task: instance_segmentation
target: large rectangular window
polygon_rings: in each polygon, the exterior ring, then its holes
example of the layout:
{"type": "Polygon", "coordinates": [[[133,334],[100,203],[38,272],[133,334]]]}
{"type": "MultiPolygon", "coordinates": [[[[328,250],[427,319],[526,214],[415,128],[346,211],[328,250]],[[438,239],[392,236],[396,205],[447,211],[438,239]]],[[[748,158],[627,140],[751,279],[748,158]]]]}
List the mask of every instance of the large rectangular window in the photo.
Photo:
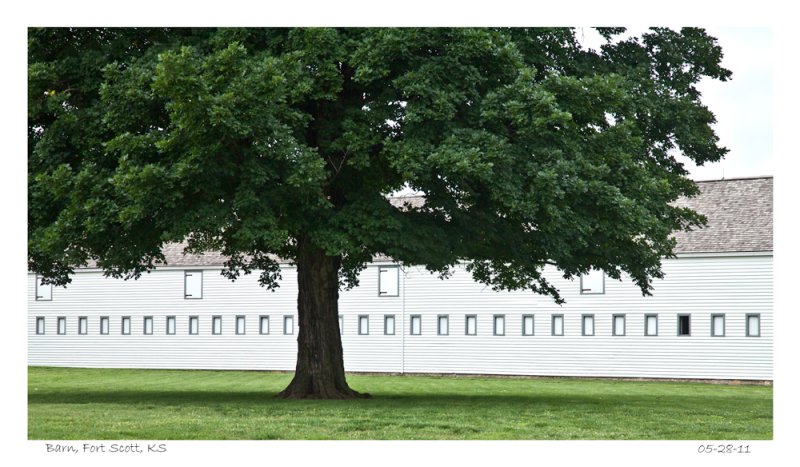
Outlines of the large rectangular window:
{"type": "Polygon", "coordinates": [[[725,337],[725,314],[711,314],[711,337],[725,337]]]}
{"type": "Polygon", "coordinates": [[[38,301],[48,301],[52,300],[52,284],[42,284],[41,279],[38,274],[35,277],[35,282],[36,286],[35,291],[35,299],[38,301]]]}
{"type": "Polygon", "coordinates": [[[560,313],[556,315],[552,315],[551,334],[554,336],[564,336],[564,317],[560,313]]]}
{"type": "Polygon", "coordinates": [[[505,315],[493,315],[493,334],[496,336],[505,336],[505,315]]]}
{"type": "Polygon", "coordinates": [[[86,335],[88,332],[88,318],[84,316],[78,318],[78,334],[81,335],[86,335]]]}
{"type": "Polygon", "coordinates": [[[222,334],[222,316],[217,315],[212,317],[212,334],[214,335],[218,335],[222,334]]]}
{"type": "Polygon", "coordinates": [[[174,316],[167,316],[166,319],[166,334],[171,335],[177,334],[176,333],[176,317],[174,316]]]}
{"type": "Polygon", "coordinates": [[[153,317],[151,316],[145,316],[143,320],[143,334],[146,335],[152,335],[153,333],[153,317]]]}
{"type": "Polygon", "coordinates": [[[534,336],[534,315],[523,315],[522,320],[522,335],[527,336],[534,336]]]}
{"type": "Polygon", "coordinates": [[[185,271],[185,299],[201,299],[203,296],[203,272],[198,270],[199,271],[185,271]]]}
{"type": "Polygon", "coordinates": [[[399,296],[399,266],[381,266],[378,268],[379,272],[378,295],[384,297],[394,297],[399,296]]]}
{"type": "Polygon", "coordinates": [[[104,317],[100,317],[100,334],[103,335],[108,335],[109,333],[110,324],[110,320],[108,316],[102,316],[104,317]]]}
{"type": "Polygon", "coordinates": [[[593,269],[588,273],[580,276],[580,288],[581,294],[604,294],[604,278],[605,276],[603,271],[593,269]]]}
{"type": "Polygon", "coordinates": [[[369,335],[369,315],[359,315],[358,320],[358,335],[369,335]]]}
{"type": "Polygon", "coordinates": [[[582,315],[582,336],[594,336],[595,332],[594,331],[594,315],[588,314],[584,314],[586,315],[582,315]]]}
{"type": "Polygon", "coordinates": [[[246,320],[244,315],[237,315],[235,319],[235,333],[238,335],[244,335],[246,332],[245,326],[246,324],[246,320]]]}
{"type": "Polygon", "coordinates": [[[645,336],[658,336],[658,316],[655,314],[646,314],[645,317],[645,336]]]}
{"type": "Polygon", "coordinates": [[[43,317],[37,317],[36,320],[36,333],[37,335],[41,335],[45,334],[45,318],[43,317]]]}
{"type": "Polygon", "coordinates": [[[612,336],[625,336],[626,332],[626,319],[624,314],[615,314],[612,318],[612,336]]]}
{"type": "Polygon", "coordinates": [[[690,315],[686,314],[679,314],[678,317],[678,325],[677,336],[691,336],[690,321],[690,315]]]}
{"type": "Polygon", "coordinates": [[[410,335],[421,335],[421,315],[410,315],[410,335]]]}
{"type": "Polygon", "coordinates": [[[449,315],[437,315],[437,335],[449,335],[449,315]]]}
{"type": "Polygon", "coordinates": [[[261,315],[259,318],[259,333],[262,335],[268,335],[269,333],[269,316],[265,315],[261,315]]]}
{"type": "Polygon", "coordinates": [[[466,315],[465,330],[465,335],[476,335],[477,329],[477,315],[466,315]]]}
{"type": "Polygon", "coordinates": [[[294,334],[294,320],[293,315],[286,315],[284,316],[283,325],[283,331],[285,335],[290,335],[294,334]]]}
{"type": "Polygon", "coordinates": [[[395,335],[395,315],[385,315],[384,320],[384,335],[395,335]]]}
{"type": "Polygon", "coordinates": [[[127,316],[121,318],[121,334],[126,335],[130,335],[131,333],[131,317],[127,316]]]}
{"type": "Polygon", "coordinates": [[[192,335],[198,335],[199,333],[199,317],[197,316],[190,316],[189,319],[189,334],[192,335]]]}
{"type": "Polygon", "coordinates": [[[66,333],[66,317],[58,317],[57,320],[57,334],[61,335],[65,335],[66,333]]]}
{"type": "Polygon", "coordinates": [[[761,337],[760,328],[760,314],[746,314],[746,337],[761,337]]]}

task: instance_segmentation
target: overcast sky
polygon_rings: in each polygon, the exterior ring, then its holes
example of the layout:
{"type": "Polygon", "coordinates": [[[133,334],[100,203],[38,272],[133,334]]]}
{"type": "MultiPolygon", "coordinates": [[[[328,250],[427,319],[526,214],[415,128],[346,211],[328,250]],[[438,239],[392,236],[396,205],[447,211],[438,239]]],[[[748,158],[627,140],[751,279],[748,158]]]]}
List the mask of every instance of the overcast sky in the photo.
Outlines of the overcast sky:
{"type": "MultiPolygon", "coordinates": [[[[773,141],[773,41],[771,28],[734,28],[706,27],[707,34],[717,38],[723,52],[723,66],[732,71],[733,75],[727,83],[709,79],[702,80],[698,87],[702,94],[702,100],[717,117],[715,129],[722,145],[730,151],[723,161],[698,167],[689,160],[684,160],[694,180],[728,178],[774,174],[773,141]]],[[[581,28],[578,33],[586,46],[596,48],[603,40],[589,28],[581,28]]],[[[648,29],[644,27],[629,28],[627,35],[639,35],[648,29]]]]}

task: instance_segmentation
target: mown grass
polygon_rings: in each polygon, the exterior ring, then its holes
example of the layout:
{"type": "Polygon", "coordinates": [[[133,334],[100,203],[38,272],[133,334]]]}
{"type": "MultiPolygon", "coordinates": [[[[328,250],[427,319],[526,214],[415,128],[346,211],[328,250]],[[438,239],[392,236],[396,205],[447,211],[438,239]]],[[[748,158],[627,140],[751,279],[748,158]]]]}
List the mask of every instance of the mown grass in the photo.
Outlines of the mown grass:
{"type": "Polygon", "coordinates": [[[348,381],[354,389],[373,394],[373,399],[340,401],[304,401],[275,399],[274,395],[288,384],[292,374],[230,371],[80,369],[29,367],[28,439],[704,439],[772,439],[772,387],[663,382],[639,382],[578,379],[348,375],[348,381]]]}

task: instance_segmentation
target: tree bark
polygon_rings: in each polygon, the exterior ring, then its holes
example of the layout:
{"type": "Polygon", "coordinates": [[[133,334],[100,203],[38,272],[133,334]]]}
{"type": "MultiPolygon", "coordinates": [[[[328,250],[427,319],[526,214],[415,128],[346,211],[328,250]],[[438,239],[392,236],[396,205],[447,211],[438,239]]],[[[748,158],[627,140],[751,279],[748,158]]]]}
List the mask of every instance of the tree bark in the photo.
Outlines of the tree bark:
{"type": "Polygon", "coordinates": [[[341,263],[341,256],[326,256],[324,251],[314,246],[308,238],[300,237],[297,246],[298,308],[299,319],[297,364],[293,380],[277,397],[285,398],[344,399],[370,396],[351,390],[346,381],[343,362],[343,353],[338,322],[338,298],[339,292],[338,273],[341,263]]]}

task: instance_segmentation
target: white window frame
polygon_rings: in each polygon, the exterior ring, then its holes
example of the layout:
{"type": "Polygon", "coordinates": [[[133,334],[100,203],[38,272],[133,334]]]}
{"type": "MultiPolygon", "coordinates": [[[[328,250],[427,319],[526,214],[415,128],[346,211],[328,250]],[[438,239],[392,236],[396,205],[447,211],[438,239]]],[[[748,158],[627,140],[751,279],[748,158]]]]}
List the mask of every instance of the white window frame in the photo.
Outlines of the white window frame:
{"type": "Polygon", "coordinates": [[[40,278],[37,273],[35,276],[35,301],[52,301],[53,284],[42,284],[40,278]],[[40,288],[45,288],[41,290],[47,290],[47,294],[45,295],[40,294],[40,288]]]}
{"type": "Polygon", "coordinates": [[[132,324],[130,316],[125,316],[121,317],[121,335],[130,335],[131,333],[131,328],[132,324]],[[126,321],[127,323],[127,333],[126,330],[126,321]]]}
{"type": "Polygon", "coordinates": [[[551,314],[551,336],[562,337],[565,333],[565,320],[563,314],[551,314]],[[561,326],[561,332],[556,334],[556,320],[560,318],[561,326]]]}
{"type": "Polygon", "coordinates": [[[746,320],[745,327],[746,337],[761,337],[761,313],[750,313],[746,315],[746,320]],[[752,331],[750,324],[750,318],[757,318],[757,327],[755,335],[752,331]]]}
{"type": "Polygon", "coordinates": [[[177,323],[176,316],[172,315],[170,315],[166,317],[166,335],[176,335],[177,327],[177,323]],[[170,331],[170,323],[172,326],[171,333],[170,331]]]}
{"type": "Polygon", "coordinates": [[[100,335],[109,335],[110,333],[110,317],[108,316],[101,316],[100,319],[100,335]]]}
{"type": "Polygon", "coordinates": [[[87,335],[88,333],[88,317],[86,316],[79,316],[78,319],[78,335],[87,335]]]}
{"type": "Polygon", "coordinates": [[[589,288],[584,288],[584,279],[585,275],[580,275],[580,294],[585,295],[600,295],[605,294],[605,273],[603,270],[593,269],[588,273],[590,274],[597,273],[601,274],[601,287],[600,291],[595,291],[589,288]]]}
{"type": "Polygon", "coordinates": [[[221,335],[222,333],[222,327],[223,323],[222,316],[220,315],[213,315],[212,318],[212,335],[221,335]]]}
{"type": "Polygon", "coordinates": [[[294,315],[284,315],[283,320],[283,335],[294,335],[294,315]],[[286,326],[288,322],[289,326],[286,326]]]}
{"type": "Polygon", "coordinates": [[[533,336],[535,333],[535,319],[533,314],[523,314],[522,317],[522,328],[521,332],[523,336],[533,336]],[[529,319],[530,321],[530,332],[528,332],[526,324],[529,319]]]}
{"type": "Polygon", "coordinates": [[[648,337],[655,337],[659,335],[659,319],[658,314],[645,314],[644,320],[644,335],[648,337]],[[655,332],[650,334],[649,329],[648,322],[650,318],[655,319],[655,332]]]}
{"type": "Polygon", "coordinates": [[[45,317],[38,316],[37,318],[36,316],[35,329],[35,334],[38,335],[45,335],[46,329],[46,324],[45,317]]]}
{"type": "Polygon", "coordinates": [[[399,265],[386,265],[378,267],[378,297],[398,297],[399,295],[400,289],[399,285],[400,269],[399,265]],[[393,269],[395,276],[396,288],[394,294],[390,293],[391,291],[384,290],[383,283],[384,282],[383,275],[384,272],[388,272],[393,269]]]}
{"type": "Polygon", "coordinates": [[[465,335],[477,335],[477,315],[475,314],[470,314],[465,316],[465,335]],[[469,331],[469,326],[470,320],[472,320],[474,324],[473,332],[471,334],[469,331]]]}
{"type": "Polygon", "coordinates": [[[505,314],[494,314],[493,317],[493,336],[505,336],[505,314]],[[501,332],[498,332],[498,322],[502,321],[502,328],[501,332]]]}
{"type": "Polygon", "coordinates": [[[677,316],[677,328],[676,333],[678,337],[691,337],[692,333],[691,314],[687,313],[679,313],[677,316]],[[681,317],[688,317],[688,333],[684,334],[681,333],[681,317]]]}
{"type": "Polygon", "coordinates": [[[203,270],[184,270],[184,299],[203,299],[203,270]],[[199,295],[193,294],[189,294],[188,287],[188,277],[195,277],[199,276],[200,291],[199,295]]]}
{"type": "Polygon", "coordinates": [[[246,335],[246,315],[235,315],[235,335],[246,335]]]}
{"type": "Polygon", "coordinates": [[[391,314],[387,315],[384,315],[384,335],[395,335],[396,327],[396,322],[395,315],[391,314]],[[391,332],[389,332],[389,326],[388,324],[391,319],[392,326],[391,324],[391,332]]]}
{"type": "Polygon", "coordinates": [[[726,337],[726,317],[724,313],[715,313],[711,315],[711,327],[710,332],[711,337],[726,337]],[[722,330],[721,334],[716,332],[718,331],[716,324],[715,318],[719,317],[723,318],[722,319],[722,330]]]}
{"type": "Polygon", "coordinates": [[[153,335],[154,331],[154,320],[153,316],[143,316],[143,335],[153,335]],[[149,325],[149,333],[148,330],[148,323],[149,325]]]}
{"type": "Polygon", "coordinates": [[[595,314],[581,314],[581,335],[583,336],[590,337],[595,335],[595,314]],[[591,320],[591,333],[588,333],[586,327],[586,322],[587,318],[591,320]]]}
{"type": "Polygon", "coordinates": [[[189,317],[188,335],[199,335],[199,316],[195,315],[189,317]],[[193,328],[194,325],[194,330],[193,328]]]}
{"type": "Polygon", "coordinates": [[[625,314],[612,314],[612,336],[622,337],[626,335],[627,320],[625,314]],[[622,323],[622,331],[623,332],[619,333],[617,327],[617,319],[621,317],[622,323]]]}
{"type": "Polygon", "coordinates": [[[422,331],[422,324],[421,315],[417,314],[413,315],[410,315],[410,335],[421,335],[422,331]],[[417,331],[415,334],[414,330],[414,327],[415,321],[418,325],[417,331]]]}
{"type": "Polygon", "coordinates": [[[66,327],[67,329],[66,317],[64,316],[60,316],[58,317],[57,318],[57,335],[66,335],[67,332],[66,327]]]}
{"type": "Polygon", "coordinates": [[[358,315],[358,335],[369,335],[369,315],[358,315]]]}
{"type": "Polygon", "coordinates": [[[259,334],[262,335],[269,335],[270,331],[270,322],[269,315],[260,315],[259,318],[259,334]],[[266,326],[265,325],[266,322],[266,326]]]}
{"type": "Polygon", "coordinates": [[[449,315],[445,314],[437,315],[437,335],[444,336],[449,335],[449,315]],[[443,321],[445,329],[442,329],[442,325],[443,321]]]}

